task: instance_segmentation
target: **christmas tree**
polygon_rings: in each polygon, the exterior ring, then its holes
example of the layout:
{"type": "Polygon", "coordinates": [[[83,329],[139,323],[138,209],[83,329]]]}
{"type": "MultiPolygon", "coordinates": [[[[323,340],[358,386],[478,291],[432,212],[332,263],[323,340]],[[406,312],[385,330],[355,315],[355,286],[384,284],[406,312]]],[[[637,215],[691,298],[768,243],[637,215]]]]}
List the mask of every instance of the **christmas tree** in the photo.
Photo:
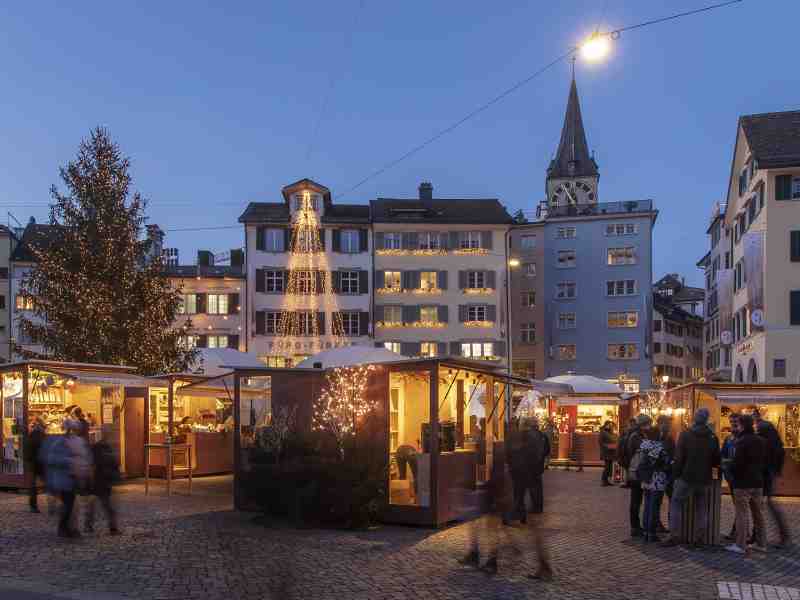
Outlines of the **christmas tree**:
{"type": "Polygon", "coordinates": [[[30,248],[38,261],[22,282],[22,293],[32,298],[33,310],[19,319],[21,331],[45,349],[42,355],[19,350],[26,357],[79,362],[137,366],[140,373],[151,374],[183,371],[193,362],[195,353],[182,345],[180,337],[183,331],[174,323],[181,298],[180,291],[173,288],[165,275],[161,258],[151,251],[151,241],[140,237],[145,223],[146,200],[132,192],[128,158],[124,157],[105,129],[97,128],[81,144],[76,159],[59,171],[66,190],[51,187],[50,223],[58,231],[58,242],[45,249],[30,248]]]}

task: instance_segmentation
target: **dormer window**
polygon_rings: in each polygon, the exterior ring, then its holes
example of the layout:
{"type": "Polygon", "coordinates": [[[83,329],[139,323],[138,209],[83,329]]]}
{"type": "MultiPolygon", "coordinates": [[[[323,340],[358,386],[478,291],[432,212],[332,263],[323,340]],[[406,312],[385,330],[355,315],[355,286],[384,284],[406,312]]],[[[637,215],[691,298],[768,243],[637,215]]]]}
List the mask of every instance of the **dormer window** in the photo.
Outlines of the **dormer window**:
{"type": "MultiPolygon", "coordinates": [[[[304,210],[304,198],[307,192],[303,192],[295,195],[293,205],[295,213],[304,210]]],[[[318,206],[319,196],[315,194],[308,194],[309,202],[309,206],[314,212],[318,211],[318,206]]]]}

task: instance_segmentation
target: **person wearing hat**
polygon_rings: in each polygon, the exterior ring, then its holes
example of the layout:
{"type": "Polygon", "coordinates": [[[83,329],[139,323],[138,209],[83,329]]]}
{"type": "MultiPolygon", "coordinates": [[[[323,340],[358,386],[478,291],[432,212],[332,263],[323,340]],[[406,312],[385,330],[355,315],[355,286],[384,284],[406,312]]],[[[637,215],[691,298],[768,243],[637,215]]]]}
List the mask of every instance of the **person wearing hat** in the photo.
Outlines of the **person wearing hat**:
{"type": "Polygon", "coordinates": [[[692,427],[681,433],[677,443],[673,465],[674,488],[670,504],[670,537],[661,544],[668,547],[677,545],[684,541],[692,543],[695,548],[702,548],[708,520],[708,501],[714,468],[720,468],[721,457],[719,440],[709,426],[709,411],[705,408],[700,408],[695,412],[692,427]],[[688,501],[691,496],[694,500],[695,512],[695,528],[689,540],[682,540],[681,531],[688,501]]]}

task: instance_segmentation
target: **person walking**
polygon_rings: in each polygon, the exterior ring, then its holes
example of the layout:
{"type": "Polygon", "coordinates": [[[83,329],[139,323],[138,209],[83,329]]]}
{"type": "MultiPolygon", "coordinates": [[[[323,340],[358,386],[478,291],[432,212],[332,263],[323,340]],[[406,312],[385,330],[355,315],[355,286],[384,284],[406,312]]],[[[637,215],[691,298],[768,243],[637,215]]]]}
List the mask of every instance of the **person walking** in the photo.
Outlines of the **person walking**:
{"type": "Polygon", "coordinates": [[[777,429],[768,421],[761,419],[760,414],[755,426],[756,434],[765,441],[766,449],[766,462],[764,474],[764,482],[763,493],[768,513],[774,521],[779,533],[780,540],[777,546],[781,548],[791,543],[789,528],[784,514],[779,506],[773,501],[776,479],[781,475],[785,458],[785,449],[777,429]]]}
{"type": "Polygon", "coordinates": [[[629,466],[629,459],[626,454],[627,452],[627,441],[630,434],[636,427],[636,419],[629,419],[628,426],[619,438],[617,448],[617,461],[621,468],[622,488],[629,488],[630,486],[627,477],[627,470],[629,466]]]}
{"type": "Polygon", "coordinates": [[[766,533],[762,505],[764,478],[767,462],[767,446],[765,440],[755,434],[752,415],[743,414],[739,420],[741,433],[736,443],[736,449],[733,461],[734,496],[736,519],[736,542],[726,547],[729,551],[750,556],[750,547],[747,543],[748,521],[748,509],[752,516],[756,539],[753,548],[766,553],[766,533]]]}
{"type": "Polygon", "coordinates": [[[694,424],[690,429],[681,433],[676,446],[675,458],[673,462],[673,476],[674,480],[673,493],[670,503],[670,537],[661,544],[667,546],[674,546],[681,543],[683,520],[686,516],[687,504],[690,497],[694,499],[695,517],[695,528],[686,541],[698,549],[702,548],[708,520],[708,501],[712,479],[713,469],[719,467],[721,462],[719,441],[708,425],[709,411],[701,407],[694,414],[694,424]]]}
{"type": "Polygon", "coordinates": [[[32,423],[30,431],[25,439],[25,445],[23,453],[25,465],[25,471],[28,475],[29,481],[29,508],[32,513],[39,513],[38,502],[38,480],[45,480],[45,474],[44,463],[41,456],[42,449],[45,444],[46,432],[44,423],[39,416],[32,423]]]}
{"type": "MultiPolygon", "coordinates": [[[[80,535],[72,525],[72,517],[75,501],[76,481],[73,469],[73,455],[67,440],[71,433],[67,428],[67,433],[62,436],[54,436],[48,445],[46,475],[48,491],[59,497],[62,503],[58,526],[58,537],[74,538],[80,535]]],[[[65,427],[69,426],[69,420],[65,423],[65,427]]]]}
{"type": "MultiPolygon", "coordinates": [[[[733,464],[735,453],[735,448],[736,442],[740,433],[739,413],[732,412],[729,416],[730,433],[725,439],[722,445],[721,452],[721,469],[723,477],[727,483],[732,497],[734,489],[734,477],[733,464]]],[[[735,520],[730,533],[724,537],[728,541],[735,541],[736,537],[736,524],[735,520]]]]}
{"type": "Polygon", "coordinates": [[[523,419],[516,419],[512,424],[512,429],[506,440],[505,450],[506,460],[512,483],[512,509],[509,514],[503,514],[503,525],[509,525],[511,520],[518,520],[522,523],[526,523],[527,517],[527,511],[525,501],[526,491],[528,491],[531,466],[528,461],[528,454],[526,450],[526,433],[523,429],[523,419]]]}
{"type": "Polygon", "coordinates": [[[644,533],[640,521],[640,516],[643,500],[643,490],[637,476],[638,461],[642,455],[637,455],[643,439],[643,432],[652,426],[652,419],[648,415],[640,414],[636,419],[635,425],[626,439],[624,458],[627,464],[628,480],[630,490],[629,513],[629,518],[632,538],[643,537],[644,533]]]}
{"type": "Polygon", "coordinates": [[[94,532],[95,512],[95,503],[99,502],[106,515],[111,535],[119,535],[120,531],[118,527],[117,516],[111,497],[114,482],[119,479],[119,464],[109,443],[103,439],[99,439],[92,447],[92,454],[94,469],[90,491],[92,495],[88,502],[86,517],[85,532],[90,533],[94,532]]]}
{"type": "Polygon", "coordinates": [[[529,493],[531,497],[532,513],[540,515],[543,511],[544,498],[543,481],[543,475],[547,459],[550,455],[551,450],[549,440],[545,434],[540,430],[539,421],[535,416],[530,422],[530,427],[527,431],[525,449],[527,456],[527,462],[529,466],[528,485],[529,493]]]}
{"type": "Polygon", "coordinates": [[[661,438],[661,430],[657,427],[652,427],[647,430],[638,451],[640,455],[637,476],[644,492],[644,513],[643,518],[644,542],[658,542],[658,528],[663,497],[670,479],[671,459],[661,438]]]}
{"type": "Polygon", "coordinates": [[[613,485],[609,480],[612,476],[617,440],[613,430],[613,423],[610,421],[606,421],[601,429],[599,438],[600,456],[603,461],[604,466],[601,478],[601,485],[605,487],[613,485]]]}

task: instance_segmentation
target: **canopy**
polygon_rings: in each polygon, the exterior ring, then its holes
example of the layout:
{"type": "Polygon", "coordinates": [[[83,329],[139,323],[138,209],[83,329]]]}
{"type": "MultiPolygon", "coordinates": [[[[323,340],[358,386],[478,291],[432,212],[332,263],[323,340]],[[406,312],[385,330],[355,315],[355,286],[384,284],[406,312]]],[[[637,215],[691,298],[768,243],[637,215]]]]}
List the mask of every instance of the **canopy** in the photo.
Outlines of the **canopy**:
{"type": "Polygon", "coordinates": [[[544,382],[549,383],[565,384],[571,387],[574,394],[584,394],[601,395],[605,394],[618,395],[622,394],[623,390],[616,384],[611,383],[603,379],[588,375],[580,375],[568,374],[548,378],[544,382]]]}
{"type": "Polygon", "coordinates": [[[564,383],[553,382],[549,380],[541,380],[531,379],[530,382],[534,390],[541,394],[557,396],[558,395],[571,394],[575,391],[571,385],[564,383]]]}
{"type": "Polygon", "coordinates": [[[800,403],[800,394],[796,393],[788,394],[781,394],[780,392],[763,390],[763,392],[758,392],[754,391],[746,393],[719,393],[714,394],[721,404],[730,405],[755,405],[778,404],[795,404],[800,403]]]}
{"type": "Polygon", "coordinates": [[[64,378],[73,380],[79,383],[87,385],[104,386],[112,386],[116,385],[134,387],[149,387],[166,386],[169,384],[164,380],[155,379],[129,373],[119,372],[109,372],[109,373],[61,369],[42,368],[42,371],[49,372],[64,378]]]}
{"type": "Polygon", "coordinates": [[[326,368],[356,366],[366,364],[374,364],[403,361],[407,358],[382,347],[366,346],[347,346],[320,352],[302,361],[295,366],[299,368],[326,368]]]}
{"type": "Polygon", "coordinates": [[[556,401],[559,406],[595,405],[622,405],[627,404],[627,400],[619,396],[610,395],[602,396],[592,396],[568,395],[568,396],[559,396],[556,401]]]}
{"type": "Polygon", "coordinates": [[[256,355],[231,348],[202,348],[197,350],[198,354],[195,373],[212,377],[225,374],[229,372],[234,368],[244,368],[253,367],[257,368],[264,367],[264,363],[258,359],[256,355]]]}
{"type": "MultiPolygon", "coordinates": [[[[176,396],[206,397],[233,400],[234,392],[234,374],[230,372],[226,374],[182,386],[175,390],[176,396]]],[[[259,377],[254,380],[245,378],[240,379],[240,398],[255,398],[271,394],[270,377],[259,377]]]]}

